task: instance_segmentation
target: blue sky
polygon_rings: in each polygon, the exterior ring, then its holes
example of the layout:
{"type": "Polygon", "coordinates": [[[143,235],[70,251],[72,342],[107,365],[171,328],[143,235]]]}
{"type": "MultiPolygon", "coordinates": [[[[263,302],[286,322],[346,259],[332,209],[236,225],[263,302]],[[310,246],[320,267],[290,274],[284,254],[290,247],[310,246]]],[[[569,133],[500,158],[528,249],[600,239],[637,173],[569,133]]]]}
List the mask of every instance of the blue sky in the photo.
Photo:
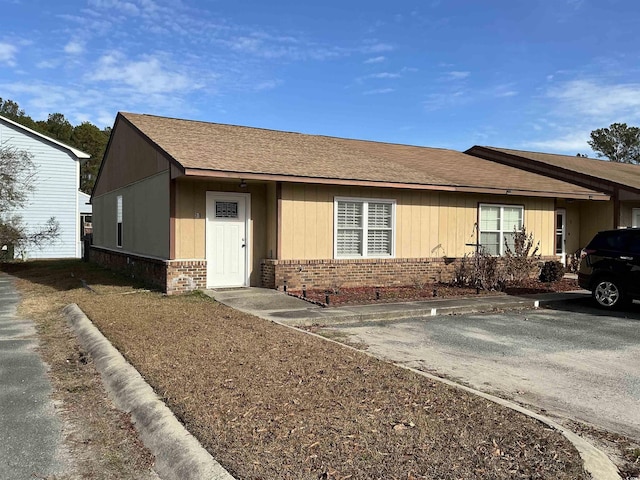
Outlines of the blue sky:
{"type": "Polygon", "coordinates": [[[325,0],[321,2],[232,0],[0,0],[3,27],[0,33],[0,97],[17,101],[34,119],[45,119],[48,113],[61,112],[74,124],[88,120],[102,127],[112,125],[118,110],[309,133],[465,150],[475,144],[573,154],[591,153],[587,143],[590,131],[617,121],[640,126],[640,3],[636,0],[453,0],[395,1],[325,0]]]}

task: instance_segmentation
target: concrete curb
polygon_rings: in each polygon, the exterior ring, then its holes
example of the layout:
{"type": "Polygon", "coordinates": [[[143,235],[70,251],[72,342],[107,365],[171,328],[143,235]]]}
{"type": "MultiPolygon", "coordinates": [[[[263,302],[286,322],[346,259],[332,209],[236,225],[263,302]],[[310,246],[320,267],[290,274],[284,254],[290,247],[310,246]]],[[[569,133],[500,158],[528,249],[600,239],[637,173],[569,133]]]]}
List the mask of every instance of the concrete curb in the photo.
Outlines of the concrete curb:
{"type": "MultiPolygon", "coordinates": [[[[515,403],[457,383],[399,363],[392,363],[396,366],[408,370],[425,377],[468,392],[518,412],[541,422],[558,431],[573,444],[582,459],[585,471],[590,474],[593,480],[622,480],[619,474],[619,470],[606,454],[576,434],[550,419],[525,408],[515,403]]],[[[353,350],[377,359],[380,359],[373,354],[309,331],[303,330],[289,324],[271,320],[280,325],[292,329],[353,350]]]]}
{"type": "Polygon", "coordinates": [[[235,480],[200,444],[184,427],[176,418],[171,411],[158,397],[134,367],[132,367],[91,322],[76,304],[70,304],[64,308],[63,312],[82,345],[91,355],[109,394],[117,407],[126,412],[130,412],[133,423],[144,444],[155,457],[155,469],[159,476],[165,480],[235,480]]]}
{"type": "Polygon", "coordinates": [[[228,291],[212,290],[204,290],[205,294],[230,307],[265,319],[296,326],[329,325],[345,325],[362,323],[395,321],[407,318],[421,318],[426,319],[436,316],[456,315],[548,307],[556,302],[584,297],[587,292],[582,290],[569,292],[511,296],[507,295],[454,297],[393,303],[375,303],[364,305],[352,305],[324,308],[294,296],[274,290],[250,288],[228,291]]]}
{"type": "MultiPolygon", "coordinates": [[[[435,301],[430,306],[422,308],[410,308],[366,313],[341,311],[333,316],[330,309],[322,310],[322,316],[299,317],[287,321],[290,326],[312,326],[317,324],[338,325],[345,325],[369,322],[383,322],[413,318],[427,318],[436,316],[457,315],[492,312],[502,310],[522,310],[544,308],[556,302],[565,300],[565,298],[552,299],[520,298],[521,299],[504,301],[498,300],[480,301],[470,304],[455,306],[445,306],[439,307],[435,301]]],[[[275,315],[261,316],[279,323],[284,323],[284,319],[278,319],[275,315]]],[[[257,316],[254,311],[246,311],[257,316]]],[[[225,301],[216,300],[221,303],[225,301]]],[[[233,308],[233,305],[226,305],[233,308]]]]}

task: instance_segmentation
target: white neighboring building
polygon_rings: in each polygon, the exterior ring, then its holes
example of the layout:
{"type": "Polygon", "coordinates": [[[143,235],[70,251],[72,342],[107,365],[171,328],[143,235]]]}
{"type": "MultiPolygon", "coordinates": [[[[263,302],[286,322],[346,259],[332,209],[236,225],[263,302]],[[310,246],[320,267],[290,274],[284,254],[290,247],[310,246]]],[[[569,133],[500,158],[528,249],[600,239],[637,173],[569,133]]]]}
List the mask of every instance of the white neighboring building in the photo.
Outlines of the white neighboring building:
{"type": "Polygon", "coordinates": [[[59,236],[51,243],[38,248],[33,247],[26,252],[26,258],[81,258],[80,225],[80,201],[79,181],[81,161],[90,158],[88,154],[32,130],[0,115],[0,145],[29,152],[37,169],[35,187],[26,205],[19,212],[26,226],[43,226],[53,215],[60,225],[59,236]]]}
{"type": "Polygon", "coordinates": [[[90,233],[92,226],[92,206],[90,202],[91,198],[90,195],[79,191],[78,194],[78,209],[80,217],[80,228],[79,233],[81,241],[85,233],[90,233]]]}

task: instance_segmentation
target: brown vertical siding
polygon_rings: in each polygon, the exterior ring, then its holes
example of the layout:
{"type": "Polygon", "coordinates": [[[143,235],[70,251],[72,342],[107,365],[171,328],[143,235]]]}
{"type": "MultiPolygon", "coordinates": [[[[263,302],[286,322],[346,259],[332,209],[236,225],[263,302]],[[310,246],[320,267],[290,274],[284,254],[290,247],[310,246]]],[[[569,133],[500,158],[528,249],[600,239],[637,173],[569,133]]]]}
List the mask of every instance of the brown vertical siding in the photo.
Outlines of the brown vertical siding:
{"type": "Polygon", "coordinates": [[[640,201],[636,201],[632,202],[621,202],[620,209],[620,227],[631,227],[633,219],[632,216],[632,210],[635,208],[640,208],[640,201]]]}
{"type": "Polygon", "coordinates": [[[169,255],[169,259],[175,259],[176,248],[175,241],[175,228],[176,206],[176,195],[175,180],[170,178],[169,181],[169,190],[170,212],[170,229],[169,248],[170,252],[169,255]]]}
{"type": "Polygon", "coordinates": [[[279,237],[281,248],[277,259],[285,260],[333,259],[334,211],[334,197],[344,197],[392,199],[396,201],[396,224],[395,237],[397,258],[450,257],[459,257],[474,249],[465,244],[476,242],[476,229],[478,207],[479,203],[523,205],[525,226],[540,242],[542,255],[554,255],[555,232],[555,207],[553,198],[541,198],[424,191],[296,184],[282,184],[282,221],[279,237]]]}
{"type": "Polygon", "coordinates": [[[613,220],[614,214],[613,201],[605,202],[589,201],[580,203],[580,244],[583,248],[589,242],[598,231],[615,228],[613,220]]]}
{"type": "Polygon", "coordinates": [[[251,255],[252,263],[249,267],[249,277],[251,285],[260,285],[260,261],[268,257],[267,222],[268,215],[267,184],[250,184],[245,188],[240,189],[238,180],[226,181],[211,181],[189,178],[178,178],[176,182],[175,259],[206,259],[206,191],[244,193],[251,193],[251,211],[250,226],[252,251],[251,255]]]}
{"type": "Polygon", "coordinates": [[[143,137],[132,127],[125,120],[119,119],[116,125],[105,156],[93,194],[94,196],[98,196],[141,180],[169,169],[170,161],[150,142],[143,137]]]}

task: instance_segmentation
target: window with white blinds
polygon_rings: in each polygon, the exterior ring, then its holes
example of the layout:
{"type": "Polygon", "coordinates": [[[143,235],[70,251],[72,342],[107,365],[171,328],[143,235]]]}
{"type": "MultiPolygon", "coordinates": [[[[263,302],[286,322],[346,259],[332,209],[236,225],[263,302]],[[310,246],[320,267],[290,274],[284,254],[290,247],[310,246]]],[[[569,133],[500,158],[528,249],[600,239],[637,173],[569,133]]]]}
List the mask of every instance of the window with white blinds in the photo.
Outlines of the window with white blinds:
{"type": "Polygon", "coordinates": [[[504,254],[505,246],[505,241],[512,249],[514,245],[514,232],[522,230],[524,207],[520,206],[502,205],[480,204],[479,242],[486,252],[492,255],[500,255],[504,254]]]}
{"type": "Polygon", "coordinates": [[[389,257],[394,255],[393,235],[394,223],[394,212],[395,202],[387,200],[371,200],[335,198],[335,257],[389,257]]]}

